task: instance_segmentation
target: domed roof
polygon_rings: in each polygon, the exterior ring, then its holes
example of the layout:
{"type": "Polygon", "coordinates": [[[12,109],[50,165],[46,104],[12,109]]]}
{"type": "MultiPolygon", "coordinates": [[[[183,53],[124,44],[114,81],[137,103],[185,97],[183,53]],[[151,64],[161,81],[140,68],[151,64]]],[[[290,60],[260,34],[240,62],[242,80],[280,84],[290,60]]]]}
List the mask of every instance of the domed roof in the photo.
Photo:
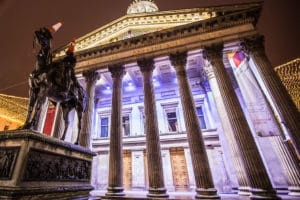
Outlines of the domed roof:
{"type": "Polygon", "coordinates": [[[155,12],[159,11],[159,10],[157,6],[153,1],[154,0],[135,0],[135,1],[131,3],[127,10],[127,14],[142,13],[151,12],[155,12]]]}

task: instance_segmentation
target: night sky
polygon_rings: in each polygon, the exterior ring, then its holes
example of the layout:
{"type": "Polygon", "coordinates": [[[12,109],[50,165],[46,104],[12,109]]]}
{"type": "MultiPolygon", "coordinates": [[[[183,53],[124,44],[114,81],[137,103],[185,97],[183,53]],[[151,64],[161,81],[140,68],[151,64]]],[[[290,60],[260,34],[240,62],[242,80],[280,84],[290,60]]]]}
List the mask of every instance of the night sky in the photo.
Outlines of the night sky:
{"type": "MultiPolygon", "coordinates": [[[[35,53],[32,46],[33,34],[34,30],[44,26],[48,27],[58,21],[62,21],[64,25],[54,36],[52,44],[53,49],[57,48],[66,44],[73,38],[78,38],[126,14],[127,9],[129,5],[133,0],[90,0],[86,1],[82,0],[0,0],[0,93],[25,97],[28,97],[28,86],[27,79],[35,64],[35,53]]],[[[300,56],[300,0],[265,0],[264,7],[258,25],[258,29],[266,38],[266,52],[273,66],[277,66],[300,56]]],[[[154,0],[161,11],[188,8],[202,7],[249,2],[254,2],[250,0],[154,0]]]]}

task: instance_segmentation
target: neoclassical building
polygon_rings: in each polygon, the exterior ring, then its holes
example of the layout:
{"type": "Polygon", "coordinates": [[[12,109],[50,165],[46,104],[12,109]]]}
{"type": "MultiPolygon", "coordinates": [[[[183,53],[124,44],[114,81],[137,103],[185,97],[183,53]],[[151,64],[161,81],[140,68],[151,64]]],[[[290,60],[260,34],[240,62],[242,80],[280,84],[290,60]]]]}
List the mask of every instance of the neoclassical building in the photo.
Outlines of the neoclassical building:
{"type": "MultiPolygon", "coordinates": [[[[198,199],[219,199],[220,193],[237,193],[241,195],[249,195],[253,199],[279,199],[278,193],[300,196],[300,180],[299,159],[300,133],[299,112],[267,58],[264,48],[264,38],[256,29],[263,3],[252,3],[235,5],[165,11],[161,11],[152,0],[136,0],[128,8],[126,15],[76,40],[75,54],[77,59],[76,72],[79,80],[89,95],[88,106],[84,116],[80,141],[80,145],[90,148],[97,153],[93,163],[92,183],[96,190],[104,190],[106,196],[124,196],[128,190],[146,190],[149,197],[168,197],[168,191],[192,191],[198,199]]],[[[41,119],[40,129],[47,123],[49,133],[58,138],[63,129],[61,112],[58,106],[41,119]]],[[[67,46],[54,51],[55,59],[63,59],[67,46]]],[[[72,133],[76,126],[71,126],[68,132],[67,141],[73,141],[75,137],[72,133]]],[[[75,114],[72,124],[76,124],[75,114]]]]}

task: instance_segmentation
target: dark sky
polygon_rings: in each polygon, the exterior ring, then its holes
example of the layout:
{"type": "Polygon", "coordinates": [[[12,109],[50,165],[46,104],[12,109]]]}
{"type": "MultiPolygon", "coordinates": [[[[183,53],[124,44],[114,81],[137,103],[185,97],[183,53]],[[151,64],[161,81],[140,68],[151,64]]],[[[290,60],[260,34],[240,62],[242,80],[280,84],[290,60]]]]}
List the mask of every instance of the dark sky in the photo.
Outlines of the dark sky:
{"type": "MultiPolygon", "coordinates": [[[[40,27],[49,26],[59,21],[63,21],[64,25],[54,36],[53,45],[53,49],[61,46],[67,43],[73,38],[77,38],[126,14],[127,9],[132,0],[29,0],[0,0],[0,93],[19,96],[28,97],[28,89],[27,78],[34,67],[35,57],[32,47],[33,32],[40,27]]],[[[300,0],[265,0],[264,7],[258,26],[258,30],[266,36],[266,48],[267,54],[273,66],[277,66],[300,56],[300,12],[299,8],[300,0]]],[[[187,8],[203,7],[238,3],[253,2],[250,0],[154,0],[160,10],[169,10],[187,8]]]]}

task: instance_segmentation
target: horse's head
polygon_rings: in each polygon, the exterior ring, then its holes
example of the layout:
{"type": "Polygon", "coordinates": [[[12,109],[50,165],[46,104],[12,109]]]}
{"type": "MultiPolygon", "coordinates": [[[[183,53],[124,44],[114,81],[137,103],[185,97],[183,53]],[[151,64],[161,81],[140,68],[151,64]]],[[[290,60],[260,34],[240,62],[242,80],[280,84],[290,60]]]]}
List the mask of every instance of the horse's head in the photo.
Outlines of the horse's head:
{"type": "Polygon", "coordinates": [[[39,44],[43,47],[47,47],[48,45],[50,48],[50,42],[52,38],[52,34],[51,33],[47,28],[43,27],[43,28],[38,29],[40,30],[35,31],[35,41],[33,41],[39,44]]]}

